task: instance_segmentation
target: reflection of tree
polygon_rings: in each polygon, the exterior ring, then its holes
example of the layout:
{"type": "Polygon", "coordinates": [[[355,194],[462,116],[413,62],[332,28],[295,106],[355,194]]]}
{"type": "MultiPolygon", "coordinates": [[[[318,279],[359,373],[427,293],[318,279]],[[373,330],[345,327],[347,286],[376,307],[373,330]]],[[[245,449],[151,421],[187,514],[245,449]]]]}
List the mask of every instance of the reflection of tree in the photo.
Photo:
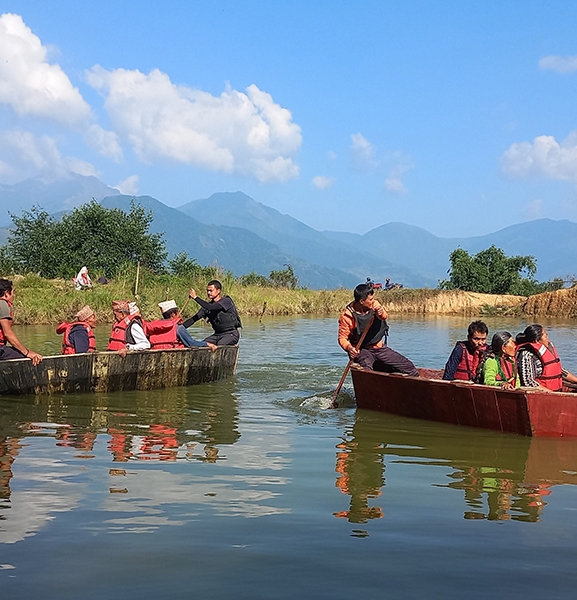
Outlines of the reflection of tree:
{"type": "Polygon", "coordinates": [[[412,465],[443,465],[452,470],[447,476],[451,481],[432,485],[463,491],[466,508],[463,518],[496,520],[539,521],[555,484],[577,484],[577,440],[526,438],[518,436],[451,427],[449,433],[445,430],[446,426],[414,421],[409,428],[395,428],[396,417],[358,410],[352,432],[337,446],[336,465],[337,478],[336,485],[344,494],[350,495],[350,509],[333,514],[358,524],[383,516],[382,508],[369,506],[370,499],[379,497],[385,482],[384,474],[386,462],[404,463],[409,470],[412,465]]]}
{"type": "MultiPolygon", "coordinates": [[[[19,438],[0,438],[0,500],[9,502],[11,493],[10,486],[10,481],[13,475],[12,470],[12,464],[17,456],[21,447],[19,438]]],[[[0,508],[4,508],[2,505],[0,508]]]]}

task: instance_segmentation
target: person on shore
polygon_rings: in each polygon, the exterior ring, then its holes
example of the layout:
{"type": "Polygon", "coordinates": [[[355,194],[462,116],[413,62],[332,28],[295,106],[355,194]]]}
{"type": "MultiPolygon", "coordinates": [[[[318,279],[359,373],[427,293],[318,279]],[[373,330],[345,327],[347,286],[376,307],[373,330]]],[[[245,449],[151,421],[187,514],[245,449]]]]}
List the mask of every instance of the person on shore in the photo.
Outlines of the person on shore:
{"type": "Polygon", "coordinates": [[[27,348],[19,339],[12,328],[13,316],[12,306],[15,294],[12,281],[4,278],[0,278],[0,360],[6,360],[27,358],[31,359],[35,367],[43,360],[43,356],[27,348]]]}
{"type": "Polygon", "coordinates": [[[520,380],[517,365],[515,358],[516,350],[516,343],[511,333],[504,331],[494,333],[491,343],[491,350],[483,364],[483,384],[493,386],[499,386],[503,389],[511,390],[520,387],[520,380]]]}
{"type": "Polygon", "coordinates": [[[216,345],[202,341],[194,340],[182,323],[177,304],[173,299],[158,303],[163,319],[146,323],[145,329],[151,344],[151,349],[179,348],[190,347],[210,347],[213,352],[217,349],[216,345]]]}
{"type": "Polygon", "coordinates": [[[418,376],[418,372],[414,364],[407,358],[386,345],[386,337],[388,332],[387,313],[383,306],[375,299],[373,286],[369,283],[364,283],[356,286],[354,290],[354,301],[347,305],[339,317],[338,343],[354,362],[367,369],[374,369],[389,372],[403,373],[413,376],[418,376]],[[359,349],[355,348],[366,330],[367,331],[359,349]]]}
{"type": "Polygon", "coordinates": [[[150,342],[144,332],[144,327],[138,306],[134,303],[130,303],[127,301],[113,301],[112,306],[115,321],[112,327],[111,333],[108,344],[107,350],[112,351],[116,351],[124,357],[128,351],[145,350],[150,348],[150,342]]]}
{"type": "Polygon", "coordinates": [[[531,324],[524,331],[516,336],[517,350],[517,362],[521,386],[539,388],[550,391],[562,391],[564,378],[571,383],[577,383],[577,377],[563,368],[555,347],[549,339],[547,332],[543,326],[538,324],[531,324]]]}
{"type": "Polygon", "coordinates": [[[240,338],[239,328],[243,327],[234,302],[228,295],[222,295],[222,284],[217,280],[211,280],[207,285],[208,302],[199,298],[194,289],[190,290],[189,297],[195,300],[201,307],[197,313],[184,322],[184,327],[188,329],[193,324],[200,319],[207,318],[214,330],[213,334],[204,339],[205,342],[219,346],[237,344],[240,338]]]}
{"type": "Polygon", "coordinates": [[[75,289],[79,291],[81,290],[90,289],[94,286],[93,285],[86,266],[83,266],[80,270],[77,275],[73,280],[75,284],[75,289]]]}
{"type": "Polygon", "coordinates": [[[97,321],[94,311],[87,305],[86,305],[76,313],[76,321],[71,323],[67,322],[61,323],[56,330],[56,334],[63,335],[62,350],[62,354],[73,354],[91,352],[96,352],[96,342],[93,330],[97,321]]]}
{"type": "Polygon", "coordinates": [[[487,347],[486,343],[488,334],[488,326],[482,321],[478,320],[471,323],[468,328],[468,333],[467,340],[457,342],[445,366],[443,377],[444,380],[461,380],[473,382],[477,380],[480,374],[480,367],[487,351],[487,347]]]}

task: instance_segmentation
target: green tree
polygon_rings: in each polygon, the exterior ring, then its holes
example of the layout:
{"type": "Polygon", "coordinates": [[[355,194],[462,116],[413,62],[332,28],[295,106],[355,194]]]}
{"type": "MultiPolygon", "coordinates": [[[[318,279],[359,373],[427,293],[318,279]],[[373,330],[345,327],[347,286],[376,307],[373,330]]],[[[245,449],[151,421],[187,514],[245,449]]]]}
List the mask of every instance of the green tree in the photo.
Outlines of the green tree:
{"type": "Polygon", "coordinates": [[[293,268],[289,263],[285,265],[286,268],[282,270],[274,270],[270,272],[269,277],[271,282],[274,287],[285,287],[291,289],[296,289],[298,286],[298,279],[295,274],[293,268]]]}
{"type": "Polygon", "coordinates": [[[493,245],[489,248],[471,257],[465,249],[457,248],[451,253],[449,258],[451,265],[449,272],[449,279],[439,283],[439,287],[443,289],[459,289],[467,291],[495,294],[506,294],[529,295],[537,292],[540,285],[534,278],[537,268],[536,261],[533,256],[519,256],[507,257],[502,250],[493,245]]]}
{"type": "Polygon", "coordinates": [[[106,209],[94,200],[89,203],[76,208],[71,213],[64,215],[61,221],[56,221],[46,212],[37,207],[23,213],[21,217],[11,215],[15,227],[11,231],[7,246],[8,258],[12,259],[20,272],[36,272],[45,277],[72,277],[82,265],[88,266],[91,271],[113,277],[123,264],[140,262],[145,267],[153,271],[160,271],[167,255],[161,234],[148,233],[153,217],[152,213],[133,201],[129,213],[116,209],[106,209]]]}

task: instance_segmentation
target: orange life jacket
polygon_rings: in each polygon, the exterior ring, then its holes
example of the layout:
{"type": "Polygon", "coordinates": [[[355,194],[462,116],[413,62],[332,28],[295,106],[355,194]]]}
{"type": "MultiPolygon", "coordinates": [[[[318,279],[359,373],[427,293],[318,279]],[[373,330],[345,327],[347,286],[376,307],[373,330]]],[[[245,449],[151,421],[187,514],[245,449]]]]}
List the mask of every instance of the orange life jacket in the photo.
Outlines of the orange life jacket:
{"type": "MultiPolygon", "coordinates": [[[[3,330],[0,326],[0,345],[6,345],[7,341],[4,334],[3,330]]],[[[4,300],[7,304],[10,310],[10,319],[14,318],[13,317],[12,303],[8,300],[4,300]]]]}
{"type": "Polygon", "coordinates": [[[150,342],[152,349],[185,348],[185,345],[181,343],[177,336],[177,328],[180,321],[176,320],[163,319],[145,323],[144,331],[150,342]]]}
{"type": "Polygon", "coordinates": [[[92,352],[96,351],[96,342],[92,327],[87,322],[82,321],[72,323],[64,322],[58,326],[55,333],[63,335],[62,350],[62,354],[75,354],[76,350],[73,344],[71,343],[69,338],[71,330],[77,325],[81,325],[87,330],[89,345],[88,352],[92,352]]]}
{"type": "Polygon", "coordinates": [[[487,350],[487,345],[475,350],[472,355],[469,351],[466,342],[457,342],[463,349],[461,360],[454,374],[454,379],[463,380],[474,381],[478,373],[479,365],[487,350]]]}
{"type": "Polygon", "coordinates": [[[126,347],[126,343],[135,343],[130,332],[130,327],[134,321],[140,322],[142,324],[141,316],[135,315],[133,316],[128,316],[121,320],[113,324],[107,348],[110,351],[116,351],[126,347]]]}
{"type": "Polygon", "coordinates": [[[561,391],[563,386],[562,375],[562,368],[561,363],[555,348],[552,344],[548,347],[538,342],[530,342],[519,345],[518,349],[527,348],[542,362],[543,371],[541,375],[536,377],[536,381],[543,386],[553,391],[561,391]]]}

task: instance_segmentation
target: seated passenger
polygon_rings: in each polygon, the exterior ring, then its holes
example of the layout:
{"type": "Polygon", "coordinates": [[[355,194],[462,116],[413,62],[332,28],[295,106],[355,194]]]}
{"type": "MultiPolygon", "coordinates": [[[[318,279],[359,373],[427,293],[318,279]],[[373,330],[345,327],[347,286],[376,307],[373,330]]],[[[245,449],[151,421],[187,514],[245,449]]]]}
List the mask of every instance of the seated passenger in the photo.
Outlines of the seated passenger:
{"type": "Polygon", "coordinates": [[[92,352],[96,351],[96,343],[93,331],[97,320],[94,311],[86,304],[81,310],[76,313],[76,321],[72,323],[64,322],[57,327],[56,332],[58,334],[63,335],[62,350],[62,354],[70,354],[92,352]]]}
{"type": "Polygon", "coordinates": [[[499,386],[503,389],[514,389],[520,387],[520,381],[517,366],[515,359],[516,347],[515,341],[511,333],[503,331],[495,333],[492,339],[491,346],[491,352],[487,357],[483,365],[483,383],[486,385],[499,386]]]}
{"type": "Polygon", "coordinates": [[[210,347],[212,351],[216,351],[216,345],[203,341],[199,341],[192,338],[187,330],[182,323],[177,304],[174,300],[169,300],[158,304],[163,316],[163,320],[153,321],[146,324],[146,331],[149,337],[152,349],[195,347],[210,347]]]}
{"type": "Polygon", "coordinates": [[[150,343],[144,332],[142,319],[138,308],[135,303],[130,303],[127,301],[113,301],[112,306],[115,322],[112,327],[111,333],[107,349],[110,351],[116,351],[124,357],[129,350],[144,350],[150,348],[150,343]]]}
{"type": "Polygon", "coordinates": [[[488,326],[482,321],[473,321],[468,328],[468,336],[466,341],[461,341],[457,342],[445,366],[443,377],[444,380],[454,380],[477,381],[480,375],[478,371],[487,350],[486,342],[488,333],[488,326]]]}
{"type": "Polygon", "coordinates": [[[551,391],[562,391],[563,378],[572,383],[577,383],[577,377],[563,368],[555,348],[549,339],[545,328],[538,324],[532,324],[516,337],[517,349],[517,361],[521,386],[539,388],[551,391]]]}
{"type": "Polygon", "coordinates": [[[363,367],[371,369],[378,365],[384,371],[404,373],[413,376],[418,376],[418,371],[410,360],[387,346],[383,341],[388,331],[387,318],[387,312],[379,302],[375,299],[373,287],[369,282],[357,285],[354,291],[354,300],[344,310],[339,318],[338,343],[348,354],[350,358],[363,367]],[[368,328],[367,333],[359,349],[355,348],[364,331],[368,328]]]}

